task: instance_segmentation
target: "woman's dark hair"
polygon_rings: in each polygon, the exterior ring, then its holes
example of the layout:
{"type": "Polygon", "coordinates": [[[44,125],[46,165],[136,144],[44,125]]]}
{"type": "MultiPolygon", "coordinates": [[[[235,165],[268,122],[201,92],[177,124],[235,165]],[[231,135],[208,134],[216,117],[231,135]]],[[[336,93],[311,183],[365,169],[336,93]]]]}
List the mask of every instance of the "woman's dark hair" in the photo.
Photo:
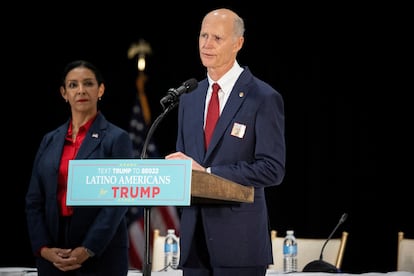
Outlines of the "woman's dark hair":
{"type": "Polygon", "coordinates": [[[91,63],[87,61],[83,60],[76,60],[67,64],[64,68],[63,72],[62,73],[61,84],[64,88],[67,74],[73,69],[75,68],[82,67],[90,69],[95,75],[98,85],[104,83],[104,80],[102,75],[98,68],[91,63]]]}

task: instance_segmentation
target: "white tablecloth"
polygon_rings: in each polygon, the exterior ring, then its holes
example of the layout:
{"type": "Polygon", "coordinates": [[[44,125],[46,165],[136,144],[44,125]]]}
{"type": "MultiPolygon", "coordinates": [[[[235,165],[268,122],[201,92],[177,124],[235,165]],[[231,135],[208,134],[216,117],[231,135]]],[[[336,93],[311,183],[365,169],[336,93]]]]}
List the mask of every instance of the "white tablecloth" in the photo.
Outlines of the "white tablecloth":
{"type": "Polygon", "coordinates": [[[22,276],[37,275],[36,268],[24,267],[0,267],[0,275],[3,276],[22,276]]]}
{"type": "MultiPolygon", "coordinates": [[[[315,272],[304,272],[286,273],[287,275],[292,276],[345,276],[414,276],[413,272],[396,271],[394,272],[382,273],[376,272],[364,273],[360,274],[342,273],[335,273],[315,272]]],[[[283,272],[271,270],[267,270],[266,276],[271,276],[284,274],[283,272]]]]}
{"type": "MultiPolygon", "coordinates": [[[[37,276],[36,268],[24,267],[0,267],[0,276],[37,276]]],[[[414,272],[394,271],[396,272],[380,273],[374,272],[358,274],[342,273],[335,273],[334,276],[414,276],[414,272]]],[[[289,273],[289,276],[332,276],[332,273],[308,272],[298,272],[294,273],[289,273]]],[[[171,270],[173,271],[161,272],[151,272],[151,276],[181,276],[183,275],[181,270],[171,270]]],[[[127,276],[143,276],[142,272],[135,270],[130,270],[127,276]]],[[[281,275],[285,273],[278,271],[268,270],[266,274],[268,276],[281,275]]]]}
{"type": "MultiPolygon", "coordinates": [[[[0,276],[37,276],[36,268],[24,267],[0,267],[0,276]]],[[[162,272],[151,272],[151,276],[182,276],[182,271],[180,270],[170,270],[172,271],[162,272]]],[[[144,274],[140,271],[135,270],[131,270],[128,272],[128,276],[141,276],[144,274]]]]}

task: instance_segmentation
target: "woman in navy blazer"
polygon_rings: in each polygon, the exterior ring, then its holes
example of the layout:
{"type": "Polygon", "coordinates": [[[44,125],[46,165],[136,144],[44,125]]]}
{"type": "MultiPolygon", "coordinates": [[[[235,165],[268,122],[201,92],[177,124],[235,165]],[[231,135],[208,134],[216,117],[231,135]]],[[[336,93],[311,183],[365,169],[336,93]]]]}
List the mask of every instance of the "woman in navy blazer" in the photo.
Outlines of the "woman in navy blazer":
{"type": "Polygon", "coordinates": [[[237,53],[242,47],[244,40],[244,24],[242,19],[232,11],[227,9],[218,9],[207,14],[203,19],[199,39],[199,50],[202,63],[207,69],[207,77],[201,81],[193,92],[182,95],[179,102],[178,121],[178,135],[176,145],[176,152],[166,156],[167,159],[192,159],[192,169],[206,171],[243,185],[254,187],[254,203],[195,205],[182,208],[180,231],[180,264],[185,276],[195,275],[218,276],[230,275],[245,276],[265,275],[268,265],[272,263],[272,256],[268,215],[264,188],[279,185],[284,177],[285,169],[284,106],[282,96],[269,85],[255,77],[247,67],[240,66],[236,60],[237,53]],[[205,149],[204,126],[213,83],[218,83],[221,88],[219,92],[220,100],[220,115],[209,144],[205,149]]]}
{"type": "Polygon", "coordinates": [[[33,252],[36,257],[36,263],[38,275],[128,275],[128,236],[126,218],[127,207],[74,207],[66,205],[66,190],[68,163],[70,159],[120,159],[133,158],[133,152],[132,143],[127,132],[106,120],[102,113],[98,111],[97,103],[103,95],[105,88],[103,79],[97,68],[88,62],[80,60],[70,63],[65,67],[60,91],[64,100],[70,104],[71,117],[62,125],[44,136],[35,157],[29,186],[26,196],[26,210],[29,235],[33,252]]]}

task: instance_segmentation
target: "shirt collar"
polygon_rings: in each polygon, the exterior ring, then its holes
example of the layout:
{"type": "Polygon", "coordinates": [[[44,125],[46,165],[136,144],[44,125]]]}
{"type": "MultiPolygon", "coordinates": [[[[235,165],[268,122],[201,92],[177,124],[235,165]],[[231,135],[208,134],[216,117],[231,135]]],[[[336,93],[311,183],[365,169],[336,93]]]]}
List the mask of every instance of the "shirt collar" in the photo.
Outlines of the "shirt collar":
{"type": "MultiPolygon", "coordinates": [[[[215,82],[219,84],[221,89],[225,94],[229,93],[232,89],[238,78],[244,69],[241,67],[237,61],[235,61],[231,69],[226,73],[218,80],[215,82]]],[[[214,82],[207,73],[207,77],[209,82],[209,86],[210,88],[214,82]]]]}

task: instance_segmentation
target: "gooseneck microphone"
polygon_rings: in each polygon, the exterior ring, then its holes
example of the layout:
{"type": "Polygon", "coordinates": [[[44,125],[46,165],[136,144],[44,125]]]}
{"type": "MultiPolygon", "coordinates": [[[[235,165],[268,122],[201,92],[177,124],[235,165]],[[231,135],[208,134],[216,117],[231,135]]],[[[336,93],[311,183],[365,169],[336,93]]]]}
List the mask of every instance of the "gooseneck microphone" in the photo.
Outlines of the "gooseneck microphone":
{"type": "Polygon", "coordinates": [[[323,252],[327,244],[330,240],[340,225],[344,223],[347,218],[348,214],[344,213],[341,217],[340,219],[333,230],[330,234],[325,242],[322,247],[319,259],[311,262],[306,265],[303,269],[303,272],[339,272],[337,267],[327,262],[323,261],[323,252]]]}
{"type": "Polygon", "coordinates": [[[161,105],[163,106],[168,103],[175,103],[182,94],[191,92],[193,90],[198,87],[198,81],[194,78],[192,78],[188,80],[184,82],[183,82],[181,86],[175,89],[176,88],[170,88],[168,91],[167,95],[163,97],[160,101],[161,105]]]}
{"type": "Polygon", "coordinates": [[[165,118],[166,115],[178,105],[178,97],[183,94],[190,92],[198,86],[198,81],[194,78],[192,78],[184,82],[183,82],[181,86],[175,89],[173,88],[169,89],[168,94],[160,100],[160,102],[163,108],[163,112],[156,119],[152,124],[147,134],[141,153],[141,158],[143,159],[147,158],[147,153],[146,153],[148,146],[153,134],[161,121],[165,118]],[[166,107],[163,105],[167,103],[169,104],[166,107]]]}

